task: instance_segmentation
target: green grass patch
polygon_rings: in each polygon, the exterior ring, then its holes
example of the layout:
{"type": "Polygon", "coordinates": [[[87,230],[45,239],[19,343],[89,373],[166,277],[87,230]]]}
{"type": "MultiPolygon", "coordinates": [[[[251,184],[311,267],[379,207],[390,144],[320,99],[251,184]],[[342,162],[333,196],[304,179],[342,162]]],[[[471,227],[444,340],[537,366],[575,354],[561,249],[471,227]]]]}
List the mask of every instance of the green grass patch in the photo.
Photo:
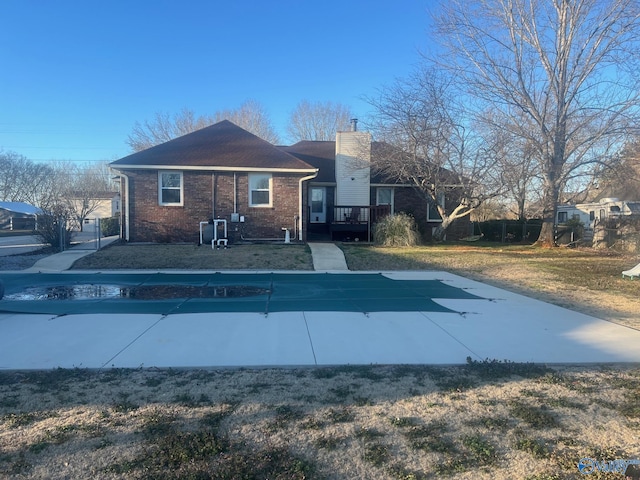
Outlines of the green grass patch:
{"type": "Polygon", "coordinates": [[[363,459],[368,462],[375,466],[380,468],[386,465],[390,461],[391,457],[390,451],[388,446],[383,444],[377,443],[373,443],[365,446],[365,451],[363,455],[363,459]]]}
{"type": "Polygon", "coordinates": [[[350,408],[345,406],[345,407],[329,409],[326,415],[326,418],[329,423],[347,423],[351,422],[355,420],[355,414],[350,408]]]}
{"type": "Polygon", "coordinates": [[[499,416],[483,416],[464,422],[468,425],[474,427],[481,427],[487,430],[492,431],[496,431],[505,432],[510,429],[511,426],[508,418],[499,416]]]}
{"type": "Polygon", "coordinates": [[[328,450],[336,450],[345,439],[339,437],[328,435],[326,436],[324,435],[314,441],[314,445],[318,448],[328,450]]]}
{"type": "Polygon", "coordinates": [[[384,433],[374,428],[366,428],[362,427],[357,429],[354,434],[355,438],[362,440],[366,442],[369,442],[374,440],[385,436],[384,433]]]}
{"type": "Polygon", "coordinates": [[[539,429],[560,427],[560,423],[555,415],[544,407],[534,406],[518,401],[511,401],[509,404],[509,410],[512,415],[523,421],[532,428],[539,429]]]}
{"type": "Polygon", "coordinates": [[[513,362],[506,360],[486,359],[482,361],[473,360],[471,357],[467,357],[465,368],[466,371],[475,375],[484,380],[499,380],[516,376],[524,378],[538,378],[552,372],[550,368],[532,363],[523,363],[513,362]]]}
{"type": "Polygon", "coordinates": [[[483,466],[495,464],[497,462],[496,447],[480,435],[470,435],[463,437],[462,442],[463,446],[472,454],[472,463],[476,463],[483,466]]]}
{"type": "Polygon", "coordinates": [[[541,440],[532,438],[520,438],[514,443],[514,447],[518,450],[524,451],[530,454],[535,458],[540,459],[549,458],[551,451],[545,442],[541,440]]]}

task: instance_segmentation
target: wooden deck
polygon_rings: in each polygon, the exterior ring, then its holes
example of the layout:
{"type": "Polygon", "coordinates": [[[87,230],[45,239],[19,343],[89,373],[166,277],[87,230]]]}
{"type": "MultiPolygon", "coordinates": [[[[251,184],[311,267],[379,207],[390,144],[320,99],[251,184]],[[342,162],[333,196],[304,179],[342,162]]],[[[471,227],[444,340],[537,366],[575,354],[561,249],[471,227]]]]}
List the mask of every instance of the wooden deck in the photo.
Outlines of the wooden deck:
{"type": "Polygon", "coordinates": [[[329,231],[332,240],[339,239],[350,241],[356,239],[370,242],[372,239],[372,230],[375,223],[390,214],[390,206],[385,205],[379,206],[334,206],[331,220],[329,223],[329,231]]]}

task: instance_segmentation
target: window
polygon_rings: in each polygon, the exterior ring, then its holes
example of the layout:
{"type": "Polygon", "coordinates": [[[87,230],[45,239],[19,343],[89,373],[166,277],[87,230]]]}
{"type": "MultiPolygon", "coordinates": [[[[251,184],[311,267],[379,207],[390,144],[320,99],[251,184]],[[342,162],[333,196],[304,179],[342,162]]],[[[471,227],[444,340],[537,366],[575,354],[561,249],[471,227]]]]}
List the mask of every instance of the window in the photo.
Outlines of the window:
{"type": "Polygon", "coordinates": [[[272,178],[270,174],[249,174],[249,205],[252,207],[270,207],[272,195],[271,194],[272,178]]]}
{"type": "Polygon", "coordinates": [[[324,210],[324,189],[320,188],[312,188],[311,191],[311,213],[322,213],[324,210]]]}
{"type": "Polygon", "coordinates": [[[566,212],[558,212],[558,222],[559,224],[563,224],[567,222],[568,218],[568,212],[564,211],[566,212]]]}
{"type": "MultiPolygon", "coordinates": [[[[429,202],[427,213],[427,222],[442,222],[442,218],[439,213],[437,207],[433,202],[429,202]]],[[[441,192],[437,194],[438,204],[444,208],[445,204],[445,198],[444,193],[441,192]]]]}
{"type": "Polygon", "coordinates": [[[161,171],[158,173],[158,177],[159,189],[158,187],[159,204],[167,206],[174,205],[179,206],[183,205],[183,177],[182,172],[175,172],[161,171]]]}
{"type": "Polygon", "coordinates": [[[381,187],[376,189],[376,205],[392,205],[393,193],[393,188],[381,187]]]}

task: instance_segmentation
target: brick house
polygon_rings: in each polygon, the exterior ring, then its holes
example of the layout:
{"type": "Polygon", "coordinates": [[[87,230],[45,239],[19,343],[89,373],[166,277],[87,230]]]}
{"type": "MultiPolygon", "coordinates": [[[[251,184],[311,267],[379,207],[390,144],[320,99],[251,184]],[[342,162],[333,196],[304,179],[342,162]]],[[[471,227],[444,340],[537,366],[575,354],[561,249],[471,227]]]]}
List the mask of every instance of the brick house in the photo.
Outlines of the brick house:
{"type": "Polygon", "coordinates": [[[275,146],[228,121],[223,121],[213,125],[112,162],[110,167],[120,176],[122,200],[122,239],[133,242],[208,242],[214,235],[220,239],[225,233],[230,242],[261,240],[284,240],[287,229],[292,239],[307,240],[309,234],[324,238],[368,240],[376,219],[395,211],[406,211],[413,214],[424,233],[438,218],[429,218],[429,206],[417,200],[411,187],[388,183],[372,174],[370,166],[371,149],[376,147],[367,132],[338,132],[335,142],[302,142],[286,147],[275,146]]]}

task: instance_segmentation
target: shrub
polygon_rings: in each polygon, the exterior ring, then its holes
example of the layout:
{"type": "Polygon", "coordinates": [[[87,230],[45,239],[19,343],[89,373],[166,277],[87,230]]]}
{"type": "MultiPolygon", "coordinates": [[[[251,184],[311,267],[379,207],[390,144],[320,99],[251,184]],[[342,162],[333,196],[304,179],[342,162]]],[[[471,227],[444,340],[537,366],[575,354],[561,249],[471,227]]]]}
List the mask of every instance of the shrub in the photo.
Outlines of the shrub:
{"type": "Polygon", "coordinates": [[[108,218],[102,218],[100,222],[101,228],[101,232],[104,237],[109,236],[118,235],[120,232],[120,224],[119,217],[112,217],[108,218]]]}
{"type": "Polygon", "coordinates": [[[391,215],[384,218],[375,225],[374,230],[374,239],[377,244],[390,247],[396,246],[415,246],[420,242],[420,238],[415,221],[413,217],[403,213],[391,215]]]}
{"type": "Polygon", "coordinates": [[[60,213],[55,212],[38,216],[38,227],[36,234],[42,242],[50,245],[54,248],[62,250],[68,248],[71,242],[72,231],[68,219],[64,212],[60,213]]]}

